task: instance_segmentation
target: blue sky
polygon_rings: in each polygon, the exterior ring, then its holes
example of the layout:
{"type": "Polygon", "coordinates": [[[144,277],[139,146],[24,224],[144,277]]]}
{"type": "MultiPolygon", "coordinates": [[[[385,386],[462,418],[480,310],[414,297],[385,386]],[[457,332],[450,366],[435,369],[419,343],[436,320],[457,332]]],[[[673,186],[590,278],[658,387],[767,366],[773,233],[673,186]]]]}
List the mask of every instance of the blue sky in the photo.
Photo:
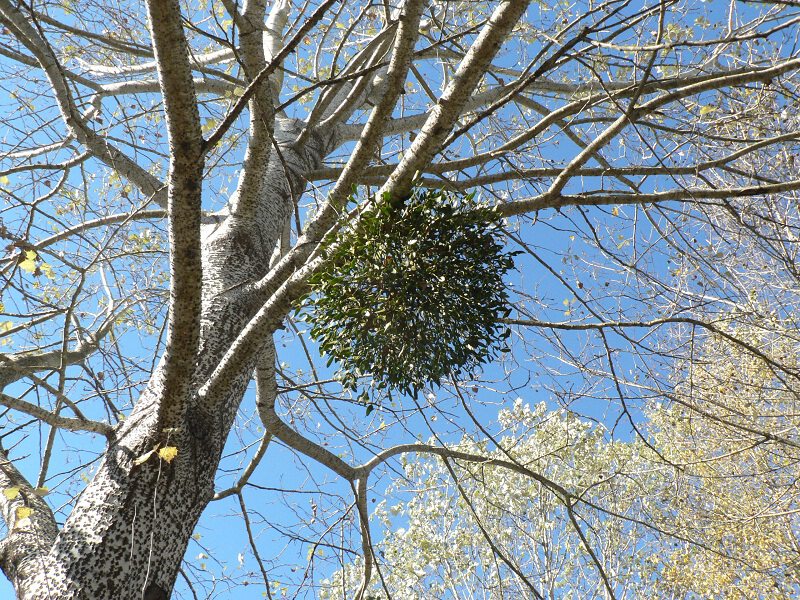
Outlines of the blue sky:
{"type": "MultiPolygon", "coordinates": [[[[512,295],[534,318],[550,321],[595,320],[591,311],[602,312],[606,318],[645,316],[650,305],[633,295],[637,287],[623,267],[606,259],[611,252],[624,261],[638,261],[648,272],[668,279],[680,269],[646,217],[667,220],[667,213],[646,214],[641,208],[608,206],[583,210],[573,209],[512,220],[507,227],[527,245],[509,242],[509,250],[523,250],[508,281],[512,295]]],[[[665,373],[659,358],[647,363],[637,356],[636,344],[654,345],[662,339],[650,329],[632,329],[628,339],[610,331],[604,341],[597,332],[553,332],[531,328],[517,331],[512,338],[515,359],[508,357],[485,366],[481,383],[463,382],[474,415],[494,433],[496,412],[519,397],[532,404],[543,401],[554,407],[564,406],[606,425],[617,438],[629,439],[633,432],[616,398],[617,390],[610,382],[576,367],[582,361],[601,372],[607,371],[609,354],[620,377],[640,384],[665,373]]],[[[325,470],[273,443],[245,493],[255,534],[271,578],[279,582],[295,578],[306,569],[308,548],[327,528],[329,521],[313,513],[326,510],[345,512],[351,497],[350,487],[325,470]],[[306,538],[292,540],[280,526],[305,529],[306,538]]],[[[419,399],[421,410],[408,397],[379,407],[367,417],[363,406],[332,398],[309,398],[300,391],[284,393],[282,401],[298,421],[294,424],[334,451],[362,461],[378,446],[436,437],[445,442],[459,439],[468,420],[458,396],[446,385],[419,399]],[[366,448],[340,434],[345,425],[354,436],[370,435],[366,448]]],[[[102,313],[106,282],[117,302],[126,302],[127,284],[148,291],[136,310],[148,309],[153,321],[151,330],[138,311],[126,316],[114,331],[120,356],[149,357],[157,350],[167,282],[157,276],[167,268],[157,242],[166,236],[161,222],[141,222],[127,226],[106,242],[139,252],[136,261],[120,260],[117,267],[87,272],[84,282],[86,321],[102,313]]],[[[206,580],[209,597],[232,597],[223,579],[229,577],[252,584],[235,590],[235,598],[263,598],[259,571],[251,553],[235,496],[210,504],[186,553],[187,571],[206,580]]],[[[67,187],[73,197],[63,195],[41,205],[42,215],[27,234],[37,241],[51,235],[72,218],[89,218],[127,209],[141,201],[136,192],[108,178],[93,162],[70,173],[67,187]]],[[[100,437],[59,433],[47,483],[62,521],[72,499],[92,473],[103,444],[100,437]]],[[[235,479],[254,451],[262,431],[255,412],[252,391],[247,394],[218,479],[219,490],[235,479]]],[[[291,326],[277,337],[279,356],[293,382],[311,381],[307,350],[322,381],[331,378],[336,368],[323,368],[314,343],[304,334],[305,348],[291,326]]],[[[203,193],[207,209],[218,209],[234,185],[242,149],[235,145],[216,156],[203,193]]],[[[95,374],[106,373],[108,390],[115,388],[114,372],[125,368],[135,385],[113,397],[124,413],[146,379],[148,369],[109,360],[109,355],[93,358],[87,366],[95,374]]],[[[25,473],[36,475],[47,428],[7,442],[25,473]]],[[[658,164],[656,155],[642,152],[632,133],[606,153],[616,163],[658,164]]],[[[540,149],[547,161],[560,162],[576,154],[576,145],[559,136],[540,149]]],[[[144,96],[134,104],[108,99],[105,110],[122,114],[158,109],[155,96],[144,96]]],[[[19,99],[8,95],[14,89],[24,97],[34,87],[21,78],[15,83],[6,82],[0,95],[0,112],[14,111],[19,99]]],[[[6,145],[44,143],[54,131],[45,127],[29,138],[25,127],[5,131],[6,145]]],[[[103,392],[92,389],[87,371],[75,366],[68,371],[67,389],[81,395],[103,392]]],[[[686,26],[695,27],[699,16],[715,21],[724,16],[720,2],[693,4],[686,26]]],[[[166,140],[148,140],[150,149],[131,149],[143,163],[158,162],[166,140]]],[[[87,265],[91,244],[71,241],[56,247],[70,257],[81,257],[87,265]]],[[[55,253],[41,258],[54,268],[55,282],[72,276],[68,265],[55,253]]],[[[8,314],[28,307],[21,291],[7,290],[3,298],[8,314]]],[[[36,106],[35,119],[42,124],[58,118],[48,100],[32,99],[36,106]]],[[[512,67],[540,47],[535,43],[507,54],[500,63],[512,67]]],[[[9,186],[49,186],[42,176],[12,175],[9,186]]],[[[23,228],[21,208],[11,205],[0,213],[5,223],[23,228]]],[[[56,340],[64,319],[55,318],[33,331],[56,340]]],[[[608,184],[598,178],[573,181],[565,191],[571,193],[608,184]]],[[[108,407],[97,401],[81,404],[89,416],[106,419],[108,407]]],[[[312,576],[318,579],[335,567],[336,561],[315,561],[312,576]]],[[[5,392],[37,399],[25,383],[17,383],[5,392]]],[[[377,501],[394,472],[374,482],[377,501]]],[[[204,118],[219,118],[220,105],[203,107],[204,118]]],[[[515,193],[534,194],[541,184],[533,180],[515,193]]],[[[632,385],[621,390],[632,399],[643,393],[632,385]]],[[[108,135],[137,137],[117,126],[108,135]]],[[[662,183],[650,179],[641,185],[648,192],[662,183]]],[[[467,146],[453,146],[454,156],[471,152],[467,146]]],[[[640,405],[633,401],[632,418],[641,419],[640,405]]],[[[296,321],[295,328],[305,333],[308,325],[296,321]]],[[[0,597],[12,594],[1,582],[0,597]]],[[[328,532],[328,539],[335,542],[340,532],[328,532]]],[[[433,68],[429,74],[433,82],[441,77],[433,68]]],[[[397,139],[396,148],[407,146],[406,139],[397,139]]],[[[65,149],[57,158],[65,159],[73,150],[65,149]]],[[[75,291],[79,283],[72,278],[68,286],[75,291]]],[[[336,383],[324,391],[339,393],[336,383]]],[[[739,3],[742,14],[752,9],[739,3]]],[[[177,589],[186,591],[180,578],[177,589]]]]}

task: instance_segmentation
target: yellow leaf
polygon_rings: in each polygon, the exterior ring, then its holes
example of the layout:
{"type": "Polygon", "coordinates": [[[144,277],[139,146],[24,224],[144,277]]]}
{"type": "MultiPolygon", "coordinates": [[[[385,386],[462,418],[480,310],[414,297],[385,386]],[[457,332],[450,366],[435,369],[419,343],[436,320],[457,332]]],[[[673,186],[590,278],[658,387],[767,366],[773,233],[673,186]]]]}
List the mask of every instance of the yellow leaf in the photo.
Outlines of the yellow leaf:
{"type": "Polygon", "coordinates": [[[36,269],[36,265],[35,260],[37,257],[37,253],[33,250],[26,250],[25,253],[25,259],[19,263],[20,268],[29,273],[33,273],[36,269]]]}
{"type": "Polygon", "coordinates": [[[13,487],[7,488],[3,490],[3,495],[9,500],[13,500],[18,496],[20,491],[20,487],[15,486],[13,487]]]}
{"type": "Polygon", "coordinates": [[[8,185],[10,182],[9,178],[6,176],[0,176],[0,184],[4,185],[8,185]]]}
{"type": "Polygon", "coordinates": [[[618,216],[619,214],[619,209],[618,207],[614,207],[611,212],[613,216],[618,216]]]}
{"type": "Polygon", "coordinates": [[[16,508],[15,512],[16,520],[18,521],[30,517],[34,512],[32,508],[25,506],[21,506],[16,508]]]}
{"type": "Polygon", "coordinates": [[[49,494],[49,490],[50,489],[45,486],[41,486],[34,489],[34,494],[40,497],[43,497],[49,494]]]}
{"type": "Polygon", "coordinates": [[[40,267],[41,271],[48,279],[53,280],[54,278],[54,272],[51,266],[52,265],[50,265],[46,263],[42,263],[40,267]]]}
{"type": "Polygon", "coordinates": [[[158,450],[158,454],[161,459],[170,464],[178,454],[178,448],[173,446],[167,446],[158,450]]]}
{"type": "Polygon", "coordinates": [[[217,120],[214,118],[207,118],[201,127],[201,133],[206,134],[211,133],[217,126],[217,120]]]}
{"type": "Polygon", "coordinates": [[[706,115],[715,111],[716,107],[708,105],[705,105],[701,107],[699,112],[701,116],[706,115]]]}

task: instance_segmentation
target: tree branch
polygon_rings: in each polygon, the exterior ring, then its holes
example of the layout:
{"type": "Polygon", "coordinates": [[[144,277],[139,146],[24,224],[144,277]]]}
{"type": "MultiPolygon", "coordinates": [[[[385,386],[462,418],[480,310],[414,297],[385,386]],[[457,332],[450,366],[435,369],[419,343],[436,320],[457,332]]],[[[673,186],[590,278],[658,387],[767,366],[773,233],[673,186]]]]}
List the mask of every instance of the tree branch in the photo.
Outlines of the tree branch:
{"type": "Polygon", "coordinates": [[[272,439],[272,433],[266,432],[261,439],[258,447],[253,457],[246,467],[237,481],[236,484],[231,487],[216,493],[212,500],[219,500],[240,493],[248,483],[250,478],[262,460],[269,446],[272,439]]]}
{"type": "Polygon", "coordinates": [[[48,553],[58,534],[58,528],[51,510],[41,496],[22,475],[8,458],[4,450],[0,447],[0,508],[9,533],[0,543],[0,567],[14,586],[17,596],[26,599],[29,584],[43,568],[43,557],[48,553]]]}
{"type": "Polygon", "coordinates": [[[717,189],[709,188],[681,188],[661,192],[643,193],[586,192],[579,194],[568,194],[552,195],[549,191],[528,199],[499,204],[499,212],[505,216],[512,216],[547,209],[556,209],[568,206],[596,206],[616,204],[621,205],[636,205],[658,203],[669,201],[693,201],[747,197],[790,192],[800,190],[800,179],[781,183],[717,189]]]}
{"type": "MultiPolygon", "coordinates": [[[[268,275],[269,280],[277,281],[293,272],[309,258],[318,246],[322,236],[332,225],[350,193],[356,173],[368,162],[372,155],[374,145],[380,139],[383,120],[392,110],[403,88],[414,45],[418,35],[418,28],[423,4],[423,0],[411,0],[404,5],[403,16],[400,21],[394,51],[387,74],[387,85],[386,92],[371,113],[363,138],[356,146],[346,167],[330,194],[327,204],[316,218],[306,226],[306,230],[288,255],[283,257],[268,275]]],[[[214,395],[212,389],[223,385],[235,370],[238,356],[258,351],[263,338],[269,336],[265,307],[255,316],[233,344],[203,388],[202,393],[214,395]]]]}
{"type": "MultiPolygon", "coordinates": [[[[308,224],[296,247],[303,248],[307,252],[314,248],[312,241],[321,239],[322,235],[331,227],[346,203],[358,175],[373,157],[375,147],[380,143],[386,119],[390,116],[404,87],[412,57],[414,45],[419,35],[419,25],[425,0],[408,0],[404,3],[399,19],[395,41],[386,77],[385,87],[378,103],[371,112],[361,135],[333,188],[328,194],[325,205],[315,219],[308,224]]],[[[277,268],[285,267],[285,263],[277,268]]]]}
{"type": "Polygon", "coordinates": [[[352,482],[356,479],[354,469],[341,459],[326,449],[303,436],[285,424],[275,412],[275,403],[277,395],[277,384],[275,378],[275,349],[274,342],[270,338],[260,356],[256,368],[256,401],[259,414],[266,431],[289,447],[297,451],[327,467],[345,479],[352,482]]]}
{"type": "Polygon", "coordinates": [[[7,407],[29,415],[38,419],[43,422],[56,428],[64,429],[70,431],[87,431],[100,434],[109,439],[113,438],[114,432],[114,428],[106,423],[90,420],[83,418],[70,418],[61,416],[46,410],[36,405],[10,396],[4,393],[0,392],[0,404],[7,407]]]}
{"type": "Polygon", "coordinates": [[[159,406],[158,429],[173,427],[185,409],[199,346],[202,284],[202,264],[200,228],[202,207],[201,202],[204,161],[200,119],[189,57],[189,49],[182,26],[179,0],[148,0],[147,6],[154,51],[164,103],[170,150],[168,201],[170,256],[170,306],[169,325],[165,350],[165,401],[159,406]]]}
{"type": "Polygon", "coordinates": [[[93,155],[136,185],[146,195],[163,207],[167,206],[163,183],[89,128],[79,113],[73,99],[64,75],[64,71],[48,43],[30,23],[34,16],[27,17],[7,0],[0,0],[0,20],[35,57],[40,67],[44,70],[49,81],[61,114],[70,135],[84,145],[93,155]]]}
{"type": "MultiPolygon", "coordinates": [[[[274,137],[275,117],[274,105],[280,91],[272,86],[277,69],[273,69],[272,74],[258,83],[249,102],[249,136],[237,188],[229,203],[231,215],[239,222],[249,224],[253,222],[257,210],[264,202],[268,164],[274,137]]],[[[262,0],[253,0],[245,3],[244,10],[240,17],[240,41],[241,59],[247,78],[251,80],[266,67],[265,45],[276,51],[269,57],[272,61],[279,52],[280,41],[288,12],[288,4],[282,0],[273,3],[267,25],[267,31],[263,31],[266,2],[262,0]],[[279,30],[273,29],[280,26],[279,30]]]]}
{"type": "Polygon", "coordinates": [[[367,504],[367,478],[358,480],[356,488],[354,491],[356,506],[359,517],[359,526],[361,534],[362,546],[362,553],[364,562],[362,576],[362,580],[354,600],[364,600],[368,587],[372,577],[372,572],[375,561],[372,546],[372,541],[367,504]]]}
{"type": "Polygon", "coordinates": [[[432,160],[446,138],[480,80],[504,41],[527,7],[529,0],[504,0],[494,11],[489,21],[470,48],[466,56],[459,66],[451,81],[431,111],[425,123],[409,149],[405,153],[398,166],[381,189],[378,195],[387,194],[394,198],[403,198],[408,194],[416,173],[432,160]]]}
{"type": "Polygon", "coordinates": [[[238,100],[220,124],[204,143],[203,150],[207,152],[217,145],[227,131],[237,119],[257,90],[259,85],[270,77],[275,70],[281,66],[284,60],[296,47],[304,37],[324,16],[332,5],[341,0],[325,0],[303,24],[275,57],[254,77],[238,100]]]}
{"type": "Polygon", "coordinates": [[[494,555],[498,557],[519,579],[528,589],[534,597],[540,600],[544,600],[544,596],[537,590],[516,564],[515,565],[495,543],[491,536],[482,523],[481,518],[458,478],[454,470],[446,457],[442,457],[442,461],[456,486],[460,496],[467,506],[472,516],[484,539],[491,549],[494,555]]]}
{"type": "Polygon", "coordinates": [[[0,354],[0,391],[8,385],[27,376],[30,372],[57,368],[82,362],[99,347],[99,343],[111,330],[113,326],[113,314],[107,320],[88,341],[81,341],[74,349],[64,352],[60,349],[46,352],[22,352],[17,354],[7,355],[0,354]]]}

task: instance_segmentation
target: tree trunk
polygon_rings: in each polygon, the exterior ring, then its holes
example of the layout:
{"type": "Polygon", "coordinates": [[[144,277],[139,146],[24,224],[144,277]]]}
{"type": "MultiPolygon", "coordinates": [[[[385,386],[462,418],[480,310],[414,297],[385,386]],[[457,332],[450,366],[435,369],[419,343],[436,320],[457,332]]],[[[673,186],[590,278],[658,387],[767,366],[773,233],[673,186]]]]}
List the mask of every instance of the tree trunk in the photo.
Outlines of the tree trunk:
{"type": "MultiPolygon", "coordinates": [[[[93,481],[86,488],[51,547],[43,549],[36,559],[41,566],[12,579],[22,600],[85,599],[162,599],[170,596],[187,543],[200,516],[213,495],[214,478],[223,448],[256,362],[255,355],[238,365],[234,382],[221,396],[200,401],[193,395],[179,425],[161,433],[156,430],[156,416],[164,395],[164,356],[131,414],[122,424],[93,481]],[[152,450],[167,446],[178,448],[177,458],[168,463],[152,450]]],[[[263,277],[281,232],[292,214],[293,203],[304,187],[303,173],[319,166],[325,155],[335,147],[335,136],[310,135],[299,149],[291,147],[298,131],[294,121],[279,120],[275,130],[281,153],[272,152],[264,177],[265,194],[260,200],[255,218],[245,224],[229,216],[207,233],[203,246],[204,292],[200,357],[191,388],[194,394],[213,371],[229,347],[261,305],[243,284],[263,277]]]]}

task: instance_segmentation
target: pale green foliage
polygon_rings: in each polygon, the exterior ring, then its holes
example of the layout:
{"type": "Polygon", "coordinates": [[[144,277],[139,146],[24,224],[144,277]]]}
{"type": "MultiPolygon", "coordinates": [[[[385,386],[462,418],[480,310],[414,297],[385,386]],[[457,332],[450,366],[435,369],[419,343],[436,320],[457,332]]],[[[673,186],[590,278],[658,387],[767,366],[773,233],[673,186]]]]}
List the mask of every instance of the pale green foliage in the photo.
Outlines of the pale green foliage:
{"type": "MultiPolygon", "coordinates": [[[[381,504],[372,516],[382,530],[384,541],[377,549],[384,579],[392,597],[407,600],[438,598],[529,598],[532,594],[492,550],[441,461],[407,455],[404,466],[407,483],[394,485],[391,492],[408,493],[407,499],[395,504],[381,504]]],[[[496,548],[522,572],[540,593],[561,598],[582,598],[603,585],[577,531],[570,525],[565,504],[542,483],[499,467],[453,462],[461,485],[496,548]]],[[[499,441],[518,462],[534,472],[557,481],[569,491],[621,516],[634,513],[643,487],[654,487],[661,475],[648,471],[642,445],[608,441],[607,431],[567,412],[547,412],[543,403],[532,409],[518,400],[512,410],[502,411],[498,418],[507,431],[499,441]]],[[[634,598],[653,570],[645,530],[580,503],[574,509],[583,532],[608,569],[634,598]]],[[[360,578],[360,564],[355,564],[336,574],[325,586],[323,598],[352,598],[360,578]]],[[[466,439],[452,448],[506,460],[503,452],[487,450],[485,445],[466,439]]],[[[375,580],[372,593],[384,599],[380,582],[375,580]]]]}
{"type": "MultiPolygon", "coordinates": [[[[796,598],[800,562],[797,553],[800,451],[784,443],[767,441],[764,434],[791,437],[797,429],[798,380],[778,377],[768,363],[779,360],[789,372],[796,372],[798,342],[777,325],[770,334],[755,330],[735,332],[738,338],[748,340],[750,350],[719,336],[707,336],[695,360],[675,375],[682,378],[672,402],[653,404],[648,411],[648,440],[613,441],[605,427],[578,418],[566,411],[548,412],[543,403],[532,409],[518,400],[512,410],[501,411],[498,419],[505,432],[498,441],[518,463],[565,488],[579,500],[574,505],[577,522],[610,580],[617,598],[727,598],[734,589],[741,598],[796,598]]],[[[441,459],[408,455],[403,459],[407,481],[388,490],[401,502],[380,505],[373,513],[373,526],[380,529],[381,544],[376,547],[382,578],[392,597],[412,600],[434,598],[529,598],[532,594],[487,542],[485,532],[497,550],[523,573],[537,591],[549,598],[602,598],[603,581],[562,501],[551,489],[536,480],[501,467],[451,461],[468,505],[441,459]]],[[[360,583],[361,563],[355,563],[326,581],[321,597],[333,599],[351,598],[360,583]]],[[[452,449],[504,460],[508,455],[466,438],[452,449]]],[[[382,583],[375,577],[372,596],[386,598],[382,583]]]]}
{"type": "Polygon", "coordinates": [[[800,576],[797,539],[800,468],[800,450],[782,440],[796,440],[799,422],[800,382],[797,377],[798,342],[796,332],[777,321],[768,329],[749,327],[730,331],[762,354],[762,358],[717,335],[707,340],[697,358],[681,372],[683,379],[677,389],[678,402],[651,412],[655,442],[667,459],[681,466],[675,473],[675,490],[662,509],[661,519],[671,522],[697,545],[680,544],[665,556],[664,581],[676,589],[691,591],[701,597],[711,597],[720,590],[736,589],[742,598],[796,598],[800,576]],[[783,372],[777,372],[769,363],[782,365],[783,372]],[[767,442],[766,436],[774,436],[779,439],[767,442]]]}

